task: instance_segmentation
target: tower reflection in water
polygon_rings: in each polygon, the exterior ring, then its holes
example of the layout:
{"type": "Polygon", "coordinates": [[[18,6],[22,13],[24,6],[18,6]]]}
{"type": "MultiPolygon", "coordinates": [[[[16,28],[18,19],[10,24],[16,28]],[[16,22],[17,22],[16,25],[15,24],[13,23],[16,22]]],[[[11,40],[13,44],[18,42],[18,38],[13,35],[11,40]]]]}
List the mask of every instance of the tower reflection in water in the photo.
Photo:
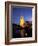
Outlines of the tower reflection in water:
{"type": "Polygon", "coordinates": [[[19,25],[13,24],[13,38],[19,38],[28,37],[32,37],[32,24],[29,24],[29,23],[25,21],[23,16],[21,16],[20,19],[19,25]]]}
{"type": "Polygon", "coordinates": [[[23,16],[21,16],[20,19],[20,26],[23,28],[19,31],[21,32],[21,37],[24,37],[24,31],[23,27],[24,29],[26,24],[23,16]]]}

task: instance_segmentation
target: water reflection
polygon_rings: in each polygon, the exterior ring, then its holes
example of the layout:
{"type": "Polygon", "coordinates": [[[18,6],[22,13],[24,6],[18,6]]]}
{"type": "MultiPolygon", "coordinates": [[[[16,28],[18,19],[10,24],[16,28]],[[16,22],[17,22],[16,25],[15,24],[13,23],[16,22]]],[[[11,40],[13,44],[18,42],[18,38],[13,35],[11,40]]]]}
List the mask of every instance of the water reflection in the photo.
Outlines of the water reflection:
{"type": "Polygon", "coordinates": [[[13,38],[21,38],[28,37],[32,37],[32,28],[24,27],[26,28],[22,28],[19,26],[15,26],[13,23],[13,27],[12,30],[13,28],[12,33],[13,38]]]}

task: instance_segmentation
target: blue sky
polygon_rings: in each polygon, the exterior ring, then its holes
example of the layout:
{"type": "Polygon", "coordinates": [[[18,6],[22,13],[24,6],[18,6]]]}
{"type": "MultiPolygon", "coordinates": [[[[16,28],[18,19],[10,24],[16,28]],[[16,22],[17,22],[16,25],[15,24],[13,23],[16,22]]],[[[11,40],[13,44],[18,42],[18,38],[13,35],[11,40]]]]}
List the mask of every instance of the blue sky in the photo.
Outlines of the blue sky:
{"type": "Polygon", "coordinates": [[[22,16],[23,16],[25,21],[32,21],[32,8],[30,7],[12,7],[11,12],[11,22],[17,24],[19,24],[20,18],[22,16]]]}

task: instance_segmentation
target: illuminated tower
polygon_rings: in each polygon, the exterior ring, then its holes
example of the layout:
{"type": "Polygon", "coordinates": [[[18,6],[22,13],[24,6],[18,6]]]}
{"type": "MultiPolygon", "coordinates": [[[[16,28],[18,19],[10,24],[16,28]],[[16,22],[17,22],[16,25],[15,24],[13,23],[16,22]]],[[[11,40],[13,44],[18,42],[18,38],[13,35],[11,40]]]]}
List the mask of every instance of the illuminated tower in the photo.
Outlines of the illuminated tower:
{"type": "Polygon", "coordinates": [[[20,25],[23,29],[25,25],[25,21],[23,16],[21,16],[20,19],[20,25]]]}
{"type": "MultiPolygon", "coordinates": [[[[20,19],[20,26],[23,28],[25,27],[25,21],[23,16],[21,16],[20,19]]],[[[24,37],[24,29],[22,29],[20,31],[21,33],[21,37],[24,37]]]]}

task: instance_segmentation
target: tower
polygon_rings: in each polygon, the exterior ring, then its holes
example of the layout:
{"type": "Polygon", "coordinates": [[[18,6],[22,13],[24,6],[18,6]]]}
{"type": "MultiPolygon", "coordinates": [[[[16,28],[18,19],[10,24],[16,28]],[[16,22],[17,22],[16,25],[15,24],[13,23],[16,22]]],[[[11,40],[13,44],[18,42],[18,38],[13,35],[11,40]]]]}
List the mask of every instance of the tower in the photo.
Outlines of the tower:
{"type": "MultiPolygon", "coordinates": [[[[21,16],[20,19],[20,26],[23,28],[25,27],[25,21],[23,16],[21,16]]],[[[21,36],[22,37],[24,37],[24,29],[23,29],[20,30],[21,36]]]]}
{"type": "Polygon", "coordinates": [[[21,16],[20,19],[20,25],[23,29],[25,26],[25,21],[23,16],[21,16]]]}

